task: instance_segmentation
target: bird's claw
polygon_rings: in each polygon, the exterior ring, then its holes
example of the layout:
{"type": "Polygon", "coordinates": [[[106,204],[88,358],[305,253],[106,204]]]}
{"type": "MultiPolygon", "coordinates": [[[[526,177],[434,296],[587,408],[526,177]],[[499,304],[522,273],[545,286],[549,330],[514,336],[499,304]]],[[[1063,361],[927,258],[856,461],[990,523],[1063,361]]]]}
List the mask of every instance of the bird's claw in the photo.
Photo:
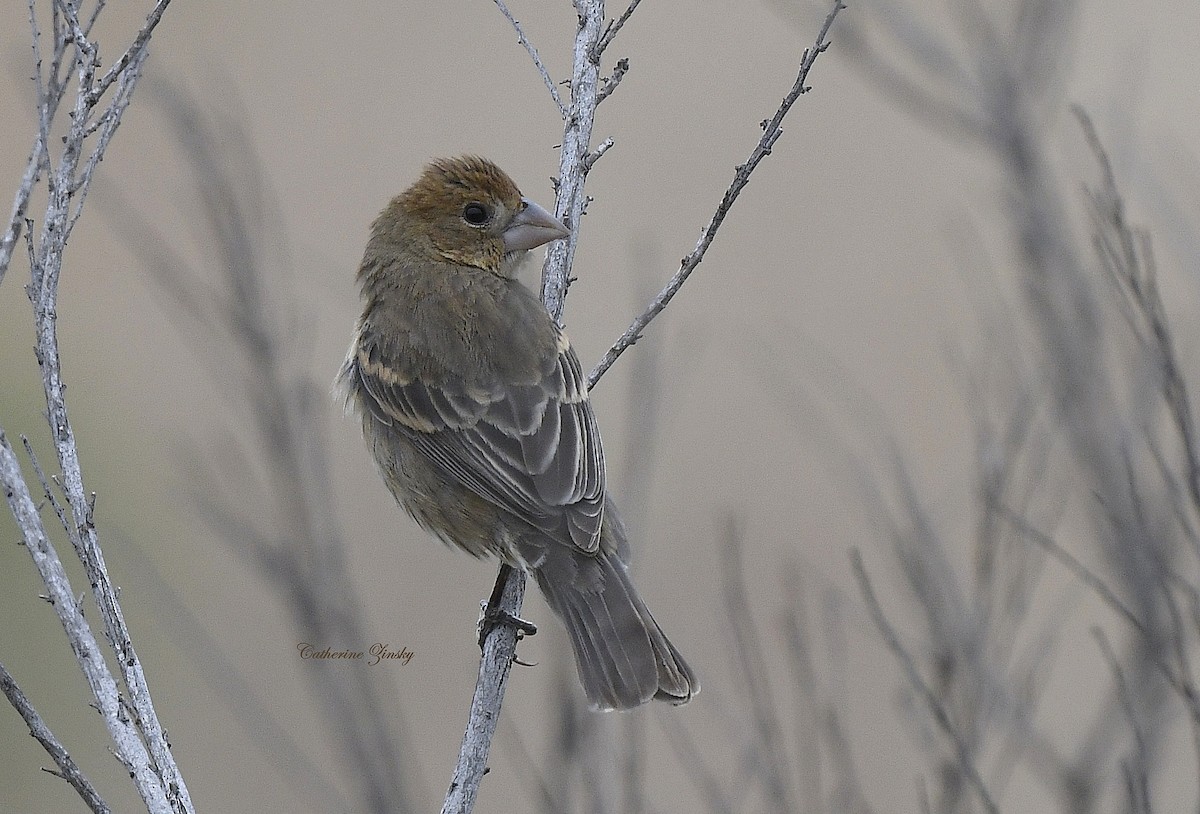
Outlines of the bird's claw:
{"type": "Polygon", "coordinates": [[[516,630],[518,641],[525,636],[531,636],[537,633],[536,625],[509,612],[494,606],[487,602],[482,602],[480,618],[477,624],[478,638],[479,645],[482,651],[487,638],[496,627],[503,625],[510,626],[516,630]]]}

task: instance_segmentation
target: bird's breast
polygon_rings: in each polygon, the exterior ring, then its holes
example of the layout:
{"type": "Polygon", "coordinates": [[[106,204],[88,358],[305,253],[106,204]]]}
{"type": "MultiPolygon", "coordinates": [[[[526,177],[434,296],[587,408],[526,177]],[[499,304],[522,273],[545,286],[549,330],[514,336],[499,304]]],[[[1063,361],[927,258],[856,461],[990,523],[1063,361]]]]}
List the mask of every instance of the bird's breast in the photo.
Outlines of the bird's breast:
{"type": "Polygon", "coordinates": [[[521,283],[477,269],[446,271],[440,279],[420,279],[408,288],[395,288],[379,299],[365,321],[370,324],[389,354],[407,356],[407,366],[414,366],[419,374],[437,380],[445,377],[473,383],[534,384],[554,368],[559,351],[559,334],[541,303],[521,283]]]}

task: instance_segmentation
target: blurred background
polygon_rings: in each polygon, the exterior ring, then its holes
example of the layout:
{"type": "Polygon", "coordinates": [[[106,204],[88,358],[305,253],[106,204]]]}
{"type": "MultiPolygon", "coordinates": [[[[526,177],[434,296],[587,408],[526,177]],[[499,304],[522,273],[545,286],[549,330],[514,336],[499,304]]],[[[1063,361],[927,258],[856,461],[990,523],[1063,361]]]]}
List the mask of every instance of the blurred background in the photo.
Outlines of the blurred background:
{"type": "MultiPolygon", "coordinates": [[[[1157,3],[898,0],[850,3],[783,131],[687,286],[594,390],[614,490],[634,531],[634,576],[658,620],[702,677],[703,693],[690,705],[599,717],[582,709],[566,638],[532,589],[523,614],[541,625],[513,674],[477,811],[1196,811],[1200,719],[1190,667],[1200,636],[1197,451],[1191,445],[1198,280],[1200,7],[1190,0],[1157,3]]],[[[433,157],[475,152],[499,162],[534,200],[551,205],[561,120],[508,22],[490,2],[211,3],[173,3],[153,39],[148,67],[69,245],[58,310],[68,398],[105,552],[162,718],[198,811],[428,811],[441,804],[457,752],[479,663],[474,625],[496,569],[431,541],[394,504],[371,465],[358,429],[328,394],[359,310],[353,277],[372,218],[433,157]],[[296,645],[316,633],[318,648],[411,650],[408,663],[320,664],[300,659],[296,645]],[[279,557],[295,557],[314,584],[289,584],[279,557]],[[257,357],[239,318],[250,315],[268,338],[257,357]],[[294,611],[311,595],[323,603],[306,617],[294,611]]],[[[594,140],[616,144],[594,167],[564,323],[589,368],[678,267],[785,93],[829,8],[785,1],[643,3],[606,53],[602,73],[627,56],[630,72],[599,111],[594,140]]],[[[0,658],[116,810],[140,808],[117,762],[8,513],[0,519],[0,658]]],[[[21,251],[0,288],[0,424],[11,438],[28,435],[49,469],[48,439],[21,251]]],[[[0,192],[16,190],[36,130],[26,7],[0,11],[0,192]]],[[[0,710],[0,814],[83,810],[15,713],[0,710]]],[[[553,76],[567,78],[576,17],[569,2],[510,3],[553,76]]],[[[128,45],[149,2],[108,7],[96,36],[107,59],[128,45]]]]}

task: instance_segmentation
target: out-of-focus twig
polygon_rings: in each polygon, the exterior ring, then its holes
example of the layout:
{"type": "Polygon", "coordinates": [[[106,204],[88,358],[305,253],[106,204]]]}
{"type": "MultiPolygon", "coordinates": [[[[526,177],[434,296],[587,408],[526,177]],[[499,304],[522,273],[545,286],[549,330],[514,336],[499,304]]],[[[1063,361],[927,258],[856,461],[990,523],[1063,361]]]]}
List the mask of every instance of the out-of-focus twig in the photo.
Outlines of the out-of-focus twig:
{"type": "MultiPolygon", "coordinates": [[[[276,588],[302,642],[367,642],[362,604],[345,562],[344,544],[328,471],[328,388],[303,370],[297,349],[297,315],[278,206],[238,114],[209,114],[181,88],[173,87],[158,96],[168,102],[167,116],[201,200],[190,222],[196,241],[210,248],[202,268],[178,254],[175,240],[163,234],[146,241],[150,226],[144,223],[130,239],[182,318],[173,322],[182,333],[204,338],[192,344],[203,349],[239,431],[230,433],[241,444],[190,483],[196,506],[214,533],[276,588]]],[[[407,762],[401,713],[365,671],[307,660],[303,673],[343,763],[347,785],[356,791],[361,809],[376,814],[413,811],[413,763],[407,762]]],[[[271,725],[251,720],[248,724],[266,732],[271,725]]]]}
{"type": "Polygon", "coordinates": [[[1131,690],[1117,655],[1100,627],[1094,627],[1092,632],[1114,679],[1117,697],[1133,734],[1134,744],[1131,756],[1122,766],[1126,790],[1126,810],[1138,814],[1151,814],[1148,771],[1154,762],[1148,751],[1147,740],[1143,732],[1143,725],[1137,714],[1136,694],[1131,690]]]}
{"type": "Polygon", "coordinates": [[[741,533],[734,517],[726,518],[721,544],[723,559],[721,570],[722,592],[727,617],[732,627],[731,637],[742,676],[741,686],[745,691],[754,733],[754,762],[763,779],[764,793],[774,810],[795,812],[800,810],[792,785],[789,781],[791,760],[786,744],[778,709],[768,678],[765,654],[747,600],[751,588],[744,575],[741,533]]]}
{"type": "Polygon", "coordinates": [[[1162,378],[1163,398],[1175,423],[1186,467],[1185,481],[1194,509],[1200,512],[1200,450],[1187,388],[1159,289],[1152,247],[1148,235],[1128,224],[1111,162],[1090,117],[1081,106],[1073,106],[1072,110],[1080,124],[1089,147],[1100,168],[1102,177],[1100,187],[1089,192],[1096,235],[1096,248],[1105,269],[1132,303],[1147,332],[1145,341],[1157,357],[1162,378]]]}
{"type": "Polygon", "coordinates": [[[941,701],[922,677],[911,655],[900,640],[878,601],[859,552],[855,550],[851,552],[853,570],[873,622],[884,638],[886,644],[900,662],[911,686],[921,697],[940,728],[953,744],[959,766],[976,792],[985,809],[992,814],[998,814],[999,810],[977,768],[974,756],[953,723],[941,701]]]}
{"type": "Polygon", "coordinates": [[[668,744],[678,755],[680,764],[691,778],[695,787],[701,790],[701,797],[707,809],[715,814],[734,814],[738,809],[730,798],[730,790],[722,783],[697,747],[697,740],[687,729],[683,721],[665,716],[661,720],[663,730],[668,738],[668,744]]]}

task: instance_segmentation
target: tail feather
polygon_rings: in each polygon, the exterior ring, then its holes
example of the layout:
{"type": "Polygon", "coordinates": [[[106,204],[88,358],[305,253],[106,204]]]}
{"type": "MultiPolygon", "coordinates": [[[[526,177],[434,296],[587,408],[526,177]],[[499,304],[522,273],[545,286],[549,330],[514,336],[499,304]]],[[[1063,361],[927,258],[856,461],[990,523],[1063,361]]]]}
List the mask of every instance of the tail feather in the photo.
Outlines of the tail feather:
{"type": "Polygon", "coordinates": [[[559,616],[568,630],[580,679],[590,703],[600,709],[629,709],[655,699],[684,704],[700,690],[699,682],[675,647],[668,640],[630,581],[625,565],[612,554],[603,551],[595,556],[555,545],[545,551],[533,573],[550,606],[559,616]]]}

